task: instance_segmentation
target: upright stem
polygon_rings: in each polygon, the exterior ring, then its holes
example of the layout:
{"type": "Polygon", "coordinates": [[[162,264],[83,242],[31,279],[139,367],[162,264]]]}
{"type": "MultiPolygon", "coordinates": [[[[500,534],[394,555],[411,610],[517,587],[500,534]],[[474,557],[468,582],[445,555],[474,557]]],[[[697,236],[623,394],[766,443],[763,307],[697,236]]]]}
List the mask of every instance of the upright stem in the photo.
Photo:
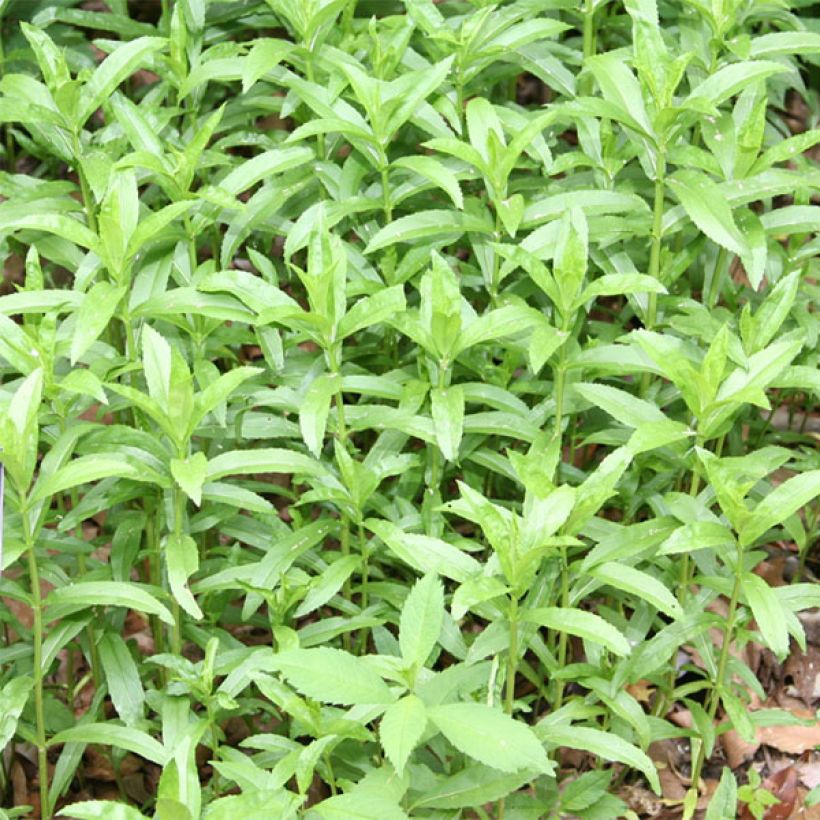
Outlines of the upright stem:
{"type": "Polygon", "coordinates": [[[73,144],[77,170],[86,217],[89,229],[96,233],[97,225],[96,210],[92,193],[82,165],[81,156],[82,152],[78,133],[74,135],[73,144]]]}
{"type": "Polygon", "coordinates": [[[385,157],[384,163],[381,168],[381,178],[383,197],[383,205],[385,224],[389,224],[393,220],[392,204],[390,195],[389,180],[389,166],[385,157]]]}
{"type": "Polygon", "coordinates": [[[45,820],[50,820],[52,814],[49,799],[49,787],[43,691],[43,670],[42,666],[43,628],[42,605],[39,570],[35,550],[35,546],[30,527],[27,506],[23,505],[21,511],[22,526],[25,546],[27,551],[33,614],[33,670],[37,750],[38,760],[38,774],[41,809],[41,817],[45,820]]]}
{"type": "Polygon", "coordinates": [[[518,599],[513,593],[510,598],[510,603],[508,619],[509,623],[509,643],[506,685],[505,710],[507,714],[512,714],[515,696],[515,681],[517,673],[518,657],[518,599]]]}
{"type": "MultiPolygon", "coordinates": [[[[688,553],[684,553],[682,557],[680,569],[680,578],[678,594],[678,600],[682,607],[685,607],[690,579],[690,557],[688,553]]],[[[695,499],[698,495],[700,484],[700,475],[695,468],[692,472],[690,488],[690,496],[695,499]]],[[[702,446],[703,442],[702,438],[698,437],[696,443],[696,447],[702,446]]]]}
{"type": "MultiPolygon", "coordinates": [[[[490,289],[491,302],[494,308],[497,303],[499,285],[501,262],[501,258],[498,252],[493,250],[493,266],[491,286],[490,289]]],[[[501,237],[502,222],[497,206],[496,208],[495,229],[494,236],[495,242],[501,242],[501,237]]]]}
{"type": "MultiPolygon", "coordinates": [[[[314,83],[315,81],[314,54],[304,43],[303,46],[307,50],[306,64],[306,75],[309,82],[314,83]]],[[[324,135],[320,133],[317,136],[317,151],[319,160],[325,160],[325,142],[324,135]]],[[[320,191],[322,191],[321,184],[320,191]]]]}
{"type": "Polygon", "coordinates": [[[353,33],[353,22],[355,15],[357,0],[349,0],[343,14],[342,23],[342,27],[345,37],[350,37],[353,33]]]}
{"type": "Polygon", "coordinates": [[[711,280],[709,284],[709,289],[707,305],[710,308],[714,308],[719,300],[720,292],[723,276],[723,269],[725,266],[727,252],[725,248],[721,247],[718,253],[713,271],[711,280]]]}
{"type": "MultiPolygon", "coordinates": [[[[556,438],[560,439],[562,431],[564,396],[565,390],[565,379],[567,340],[560,346],[559,356],[559,360],[554,370],[554,394],[556,406],[555,410],[554,435],[556,438]]],[[[562,317],[561,333],[568,334],[571,321],[568,317],[562,317]]]]}
{"type": "MultiPolygon", "coordinates": [[[[710,694],[710,699],[708,707],[708,714],[710,722],[714,720],[725,683],[725,679],[730,651],[730,646],[734,629],[743,575],[743,560],[742,549],[738,542],[736,560],[734,584],[724,628],[722,645],[718,665],[717,676],[710,694]]],[[[705,746],[701,744],[692,773],[692,788],[697,789],[706,755],[705,746]]]]}
{"type": "MultiPolygon", "coordinates": [[[[173,490],[174,518],[174,534],[177,539],[181,539],[183,522],[185,507],[185,497],[183,492],[179,487],[175,486],[173,490]]],[[[174,621],[171,644],[172,652],[177,655],[181,655],[182,647],[181,609],[178,602],[174,599],[172,608],[174,621]]],[[[183,453],[179,457],[184,458],[183,453]]]]}
{"type": "MultiPolygon", "coordinates": [[[[569,608],[569,579],[567,555],[567,546],[561,546],[561,608],[569,608]]],[[[568,637],[565,631],[559,632],[558,653],[558,667],[562,669],[566,666],[568,641],[568,637]]],[[[557,687],[555,703],[553,708],[557,710],[563,705],[564,683],[563,679],[557,682],[557,687]]]]}
{"type": "MultiPolygon", "coordinates": [[[[594,17],[595,12],[593,6],[594,0],[586,0],[584,12],[583,29],[583,51],[584,61],[595,54],[596,48],[595,26],[594,17]]],[[[583,95],[587,95],[590,93],[591,75],[587,74],[581,78],[579,91],[583,95]]]]}
{"type": "MultiPolygon", "coordinates": [[[[662,250],[666,163],[664,150],[659,150],[657,159],[654,197],[652,239],[648,275],[657,281],[660,276],[660,258],[662,250]]],[[[649,294],[646,327],[651,330],[655,326],[657,309],[657,294],[653,292],[649,294]]]]}

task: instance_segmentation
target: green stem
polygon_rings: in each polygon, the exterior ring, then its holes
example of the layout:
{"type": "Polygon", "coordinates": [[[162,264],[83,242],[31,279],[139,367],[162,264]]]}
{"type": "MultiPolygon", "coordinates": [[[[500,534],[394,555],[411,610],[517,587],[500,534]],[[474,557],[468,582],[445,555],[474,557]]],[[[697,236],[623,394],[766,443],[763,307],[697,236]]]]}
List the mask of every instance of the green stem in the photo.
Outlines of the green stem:
{"type": "Polygon", "coordinates": [[[355,15],[357,0],[349,0],[348,4],[345,8],[342,21],[342,28],[346,38],[350,38],[353,33],[353,22],[355,15]]]}
{"type": "MultiPolygon", "coordinates": [[[[306,75],[309,82],[314,84],[315,80],[314,53],[304,43],[303,46],[307,52],[306,65],[306,75]]],[[[320,161],[325,159],[325,140],[323,134],[317,134],[317,153],[320,161]]],[[[323,190],[320,184],[320,192],[323,190]]]]}
{"type": "Polygon", "coordinates": [[[195,274],[198,264],[198,252],[196,238],[191,225],[190,218],[186,215],[184,218],[184,226],[188,239],[188,252],[190,272],[191,278],[195,274]]]}
{"type": "Polygon", "coordinates": [[[89,229],[96,233],[98,229],[97,224],[96,209],[92,193],[82,165],[81,156],[81,146],[78,134],[74,134],[73,143],[77,172],[80,184],[82,198],[87,221],[89,229]]]}
{"type": "Polygon", "coordinates": [[[21,516],[24,541],[27,553],[33,615],[33,672],[35,704],[36,737],[39,787],[41,806],[41,819],[50,820],[52,815],[49,798],[49,782],[44,709],[42,654],[43,640],[43,625],[42,602],[39,571],[35,549],[29,521],[29,511],[26,505],[22,505],[21,516]]]}
{"type": "MultiPolygon", "coordinates": [[[[182,538],[182,531],[185,508],[185,497],[183,492],[179,487],[175,486],[173,490],[174,518],[174,535],[178,540],[182,538]]],[[[181,655],[182,649],[182,635],[181,610],[178,602],[174,599],[172,608],[174,621],[171,644],[172,652],[177,655],[181,655]]],[[[184,458],[186,454],[180,454],[179,457],[184,458]]]]}
{"type": "MultiPolygon", "coordinates": [[[[659,150],[657,160],[654,194],[652,239],[648,275],[656,281],[660,279],[660,261],[663,238],[663,224],[665,193],[666,160],[664,150],[659,150]]],[[[657,294],[653,292],[649,294],[646,327],[651,330],[656,323],[657,303],[657,294]]]]}
{"type": "MultiPolygon", "coordinates": [[[[678,600],[682,608],[685,608],[688,595],[688,589],[691,582],[690,574],[691,570],[691,561],[688,552],[681,555],[678,588],[678,600]]],[[[677,669],[673,666],[669,672],[668,693],[659,695],[653,713],[657,716],[663,716],[671,702],[672,693],[674,692],[677,675],[677,669]]],[[[694,468],[691,475],[690,494],[692,498],[697,497],[700,486],[700,474],[694,468]]],[[[696,441],[696,447],[701,447],[704,441],[699,436],[696,441]]]]}
{"type": "Polygon", "coordinates": [[[381,180],[383,196],[383,205],[385,224],[392,222],[393,217],[392,204],[390,196],[389,177],[389,166],[385,159],[381,169],[381,180]]]}
{"type": "MultiPolygon", "coordinates": [[[[560,348],[559,356],[559,360],[554,370],[554,383],[555,409],[554,436],[560,439],[562,432],[563,412],[565,388],[566,353],[568,340],[565,340],[560,348]]],[[[569,333],[570,320],[563,316],[562,321],[561,332],[565,334],[569,333]]]]}
{"type": "Polygon", "coordinates": [[[509,624],[509,643],[506,685],[505,710],[507,714],[512,715],[515,696],[515,686],[518,662],[518,600],[513,593],[510,598],[510,605],[508,618],[509,624]]]}
{"type": "MultiPolygon", "coordinates": [[[[498,293],[500,282],[501,257],[497,251],[493,251],[493,264],[492,279],[490,289],[491,302],[493,307],[497,306],[498,293]]],[[[499,210],[496,206],[495,231],[494,236],[495,242],[500,242],[501,238],[502,224],[499,210]]]]}
{"type": "MultiPolygon", "coordinates": [[[[708,714],[710,722],[714,721],[722,692],[724,688],[732,637],[734,629],[742,582],[743,572],[743,562],[742,549],[738,543],[737,550],[734,584],[723,632],[723,639],[719,659],[716,679],[710,695],[708,714]]],[[[692,773],[692,788],[697,790],[706,755],[705,744],[701,743],[692,773]]]]}
{"type": "MultiPolygon", "coordinates": [[[[148,553],[150,583],[157,588],[162,588],[162,572],[161,547],[159,535],[160,529],[159,517],[161,509],[161,504],[156,502],[154,506],[146,510],[147,517],[145,531],[146,542],[148,553]]],[[[165,650],[163,625],[157,616],[151,615],[150,620],[150,626],[154,642],[154,650],[156,654],[162,654],[165,650]]],[[[157,667],[157,677],[159,685],[168,679],[168,669],[157,667]]]]}
{"type": "MultiPolygon", "coordinates": [[[[569,608],[569,578],[567,554],[567,546],[561,546],[561,608],[569,608]]],[[[568,634],[564,631],[560,631],[558,641],[558,668],[562,669],[566,666],[568,643],[568,634]]],[[[560,709],[563,703],[564,687],[564,680],[558,680],[557,683],[554,710],[560,709]]]]}
{"type": "MultiPolygon", "coordinates": [[[[584,62],[594,55],[596,50],[596,38],[595,23],[594,19],[595,11],[593,7],[594,0],[586,0],[583,24],[583,48],[584,62]]],[[[589,95],[592,78],[590,74],[585,74],[581,79],[579,91],[582,96],[589,95]]]]}
{"type": "Polygon", "coordinates": [[[719,299],[727,253],[726,249],[721,247],[717,256],[711,280],[709,284],[709,289],[707,305],[710,309],[715,307],[719,299]]]}

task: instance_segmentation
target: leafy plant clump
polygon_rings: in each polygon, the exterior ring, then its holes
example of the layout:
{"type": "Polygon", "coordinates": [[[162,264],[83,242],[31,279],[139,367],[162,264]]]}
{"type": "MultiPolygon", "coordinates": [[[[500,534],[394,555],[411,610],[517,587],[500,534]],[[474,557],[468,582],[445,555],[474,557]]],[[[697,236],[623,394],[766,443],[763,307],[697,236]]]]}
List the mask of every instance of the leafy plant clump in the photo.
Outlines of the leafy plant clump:
{"type": "Polygon", "coordinates": [[[806,611],[820,604],[816,580],[820,460],[813,404],[819,392],[817,90],[820,27],[807,2],[604,0],[265,0],[83,3],[10,0],[2,8],[0,231],[5,266],[0,307],[0,442],[5,475],[0,667],[1,817],[156,818],[638,818],[648,800],[686,818],[758,817],[785,801],[751,759],[729,766],[728,736],[760,744],[762,729],[785,725],[811,730],[814,715],[769,702],[763,674],[807,652],[806,611]],[[686,757],[674,774],[656,750],[673,741],[686,757]]]}

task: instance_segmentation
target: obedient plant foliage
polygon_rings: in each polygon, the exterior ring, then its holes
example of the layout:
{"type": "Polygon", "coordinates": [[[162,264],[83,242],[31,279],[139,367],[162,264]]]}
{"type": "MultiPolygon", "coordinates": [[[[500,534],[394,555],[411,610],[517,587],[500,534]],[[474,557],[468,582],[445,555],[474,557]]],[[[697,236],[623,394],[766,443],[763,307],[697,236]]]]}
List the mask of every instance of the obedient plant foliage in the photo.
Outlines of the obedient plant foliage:
{"type": "MultiPolygon", "coordinates": [[[[728,727],[750,738],[757,724],[793,720],[787,712],[746,709],[761,685],[728,648],[758,641],[782,661],[806,640],[796,613],[820,603],[819,589],[800,577],[817,529],[820,461],[813,436],[772,426],[778,407],[810,406],[820,391],[816,310],[820,172],[805,153],[820,141],[820,129],[790,134],[781,113],[789,99],[805,96],[812,125],[818,103],[804,85],[820,54],[820,35],[805,29],[800,3],[480,0],[266,0],[164,2],[158,21],[131,20],[125,0],[108,0],[109,11],[13,0],[5,4],[0,112],[6,145],[0,220],[4,256],[22,269],[0,297],[0,442],[6,477],[2,597],[6,643],[0,651],[0,740],[37,750],[40,816],[48,818],[71,798],[87,745],[99,745],[117,769],[128,751],[162,774],[149,804],[69,804],[62,816],[139,818],[318,817],[616,817],[627,811],[615,788],[624,778],[661,788],[648,746],[674,736],[690,743],[692,783],[682,813],[693,816],[704,766],[728,727]],[[797,546],[801,567],[792,585],[772,587],[756,571],[768,543],[783,539],[797,546]],[[567,747],[599,765],[584,774],[560,765],[567,747]],[[665,719],[676,704],[691,711],[691,730],[665,719]],[[241,743],[224,732],[233,717],[247,726],[241,743]],[[640,683],[652,694],[641,703],[628,685],[640,683]]],[[[727,769],[707,817],[735,817],[738,789],[727,769]]]]}

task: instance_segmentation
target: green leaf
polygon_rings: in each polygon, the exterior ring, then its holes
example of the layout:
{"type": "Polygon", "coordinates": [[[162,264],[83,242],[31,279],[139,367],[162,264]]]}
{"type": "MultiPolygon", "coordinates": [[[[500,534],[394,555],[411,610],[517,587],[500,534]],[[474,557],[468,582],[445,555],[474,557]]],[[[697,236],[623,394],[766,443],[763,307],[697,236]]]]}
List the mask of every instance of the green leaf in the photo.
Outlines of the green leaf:
{"type": "Polygon", "coordinates": [[[438,780],[431,788],[425,790],[422,797],[416,802],[412,808],[451,810],[468,809],[494,802],[516,791],[530,779],[530,772],[505,773],[479,764],[469,764],[458,773],[438,780]]]}
{"type": "Polygon", "coordinates": [[[327,647],[306,649],[296,649],[276,654],[272,658],[271,663],[297,691],[306,696],[323,702],[350,705],[390,704],[395,700],[389,688],[364,660],[339,649],[327,647]]]}
{"type": "Polygon", "coordinates": [[[379,731],[379,738],[387,756],[399,775],[403,774],[405,764],[424,733],[427,721],[425,705],[415,694],[409,694],[387,707],[381,721],[379,731]]]}
{"type": "Polygon", "coordinates": [[[109,722],[100,723],[79,724],[59,732],[50,741],[49,745],[74,742],[110,746],[131,752],[161,766],[165,765],[169,757],[167,749],[146,733],[135,728],[122,726],[109,722]]]}
{"type": "MultiPolygon", "coordinates": [[[[70,217],[57,213],[18,213],[6,211],[0,208],[0,232],[6,232],[24,230],[40,231],[54,235],[87,249],[95,252],[99,250],[99,243],[96,235],[80,222],[70,217]]],[[[68,301],[72,298],[67,294],[64,298],[68,301]]]]}
{"type": "Polygon", "coordinates": [[[171,473],[178,485],[197,506],[201,505],[202,488],[205,481],[208,469],[208,461],[203,452],[196,452],[186,460],[172,459],[170,463],[171,473]]]}
{"type": "Polygon", "coordinates": [[[83,88],[81,105],[77,113],[77,124],[82,126],[89,118],[124,80],[138,69],[149,55],[165,46],[167,41],[164,37],[142,37],[121,45],[103,61],[83,88]]]}
{"type": "Polygon", "coordinates": [[[814,470],[795,476],[780,484],[761,501],[739,531],[741,546],[749,546],[769,529],[779,524],[806,505],[820,496],[820,470],[814,470]]]}
{"type": "Polygon", "coordinates": [[[4,750],[8,743],[14,736],[19,718],[26,704],[33,687],[33,679],[27,676],[13,677],[0,690],[0,750],[4,750]]]}
{"type": "Polygon", "coordinates": [[[640,127],[643,134],[651,136],[654,132],[646,111],[639,82],[624,60],[614,54],[605,53],[597,55],[585,60],[585,70],[591,71],[600,87],[604,98],[628,113],[640,127]]]}
{"type": "Polygon", "coordinates": [[[405,168],[425,178],[446,192],[452,201],[456,208],[463,209],[464,201],[457,177],[450,169],[441,162],[429,156],[414,155],[401,157],[392,163],[393,167],[405,168]]]}
{"type": "Polygon", "coordinates": [[[588,570],[588,574],[608,585],[648,601],[660,611],[676,619],[684,615],[678,602],[669,590],[659,581],[649,574],[626,565],[613,562],[607,562],[588,570]]]}
{"type": "Polygon", "coordinates": [[[524,621],[537,624],[551,630],[567,633],[603,646],[618,656],[627,656],[632,650],[625,637],[613,626],[596,614],[578,609],[557,607],[544,607],[525,611],[521,617],[524,621]]]}
{"type": "Polygon", "coordinates": [[[209,460],[207,477],[207,481],[214,481],[228,475],[244,475],[269,472],[308,475],[319,475],[325,472],[319,463],[307,456],[290,450],[274,448],[250,450],[237,450],[224,453],[209,460]]]}
{"type": "Polygon", "coordinates": [[[111,801],[86,801],[73,803],[60,810],[59,816],[75,818],[79,820],[134,820],[146,820],[146,816],[133,807],[123,803],[118,803],[111,801]]]}
{"type": "Polygon", "coordinates": [[[526,769],[550,775],[555,765],[548,759],[545,751],[530,727],[489,706],[477,703],[455,703],[428,708],[428,716],[430,720],[456,749],[478,761],[498,770],[511,773],[526,769]]]}
{"type": "Polygon", "coordinates": [[[79,310],[76,315],[76,322],[71,344],[70,358],[71,364],[75,364],[96,340],[107,326],[125,293],[125,288],[115,286],[103,281],[95,284],[85,296],[79,310]]]}
{"type": "Polygon", "coordinates": [[[126,251],[126,259],[130,260],[147,244],[158,236],[163,229],[176,219],[189,211],[196,203],[192,200],[185,200],[169,204],[157,211],[149,213],[149,215],[141,218],[129,239],[126,251]]]}
{"type": "Polygon", "coordinates": [[[132,726],[142,719],[143,715],[145,696],[137,666],[123,638],[115,632],[109,632],[104,635],[99,644],[99,654],[105,676],[109,694],[119,716],[128,726],[132,726]]]}
{"type": "Polygon", "coordinates": [[[704,820],[723,820],[730,817],[735,817],[737,812],[737,786],[735,778],[732,772],[728,767],[724,767],[721,775],[720,782],[708,805],[704,820]]]}
{"type": "Polygon", "coordinates": [[[474,320],[459,334],[454,353],[456,355],[478,344],[496,340],[522,332],[538,322],[538,314],[526,307],[514,305],[508,305],[490,311],[474,320]]]}
{"type": "Polygon", "coordinates": [[[316,813],[323,820],[406,820],[407,816],[396,800],[389,795],[373,791],[367,790],[365,794],[355,792],[336,795],[313,805],[311,811],[316,813]]]}
{"type": "Polygon", "coordinates": [[[308,448],[315,457],[319,459],[324,443],[325,433],[331,400],[339,392],[341,385],[341,378],[339,374],[330,374],[326,373],[317,377],[310,385],[299,408],[299,424],[303,439],[308,448]]]}
{"type": "Polygon", "coordinates": [[[626,391],[606,385],[600,384],[576,383],[572,389],[595,406],[602,409],[618,421],[627,426],[635,428],[639,428],[644,425],[667,421],[665,414],[653,403],[636,397],[626,391]]]}
{"type": "Polygon", "coordinates": [[[165,543],[165,555],[168,572],[168,579],[172,595],[184,610],[192,617],[198,619],[202,618],[203,614],[188,587],[188,580],[197,570],[199,566],[199,548],[191,536],[172,533],[168,537],[165,543]]]}
{"type": "Polygon", "coordinates": [[[431,391],[431,407],[437,443],[445,459],[449,461],[457,461],[459,448],[463,433],[465,402],[462,388],[458,385],[445,388],[436,388],[431,391]]]}
{"type": "Polygon", "coordinates": [[[51,497],[74,487],[111,477],[129,478],[139,480],[139,472],[135,467],[121,459],[115,459],[114,454],[95,454],[76,458],[50,475],[41,475],[33,489],[30,500],[35,501],[51,497]]]}
{"type": "Polygon", "coordinates": [[[190,435],[194,432],[204,417],[219,405],[227,401],[237,388],[247,380],[263,371],[259,368],[242,366],[236,367],[225,373],[220,374],[216,380],[206,385],[202,392],[195,397],[194,404],[194,411],[188,428],[190,435]]]}
{"type": "Polygon", "coordinates": [[[456,547],[438,538],[404,532],[389,521],[371,518],[365,521],[365,526],[377,535],[401,560],[421,573],[435,572],[451,579],[461,582],[481,572],[481,565],[473,558],[456,547]]]}
{"type": "Polygon", "coordinates": [[[444,618],[444,593],[442,584],[435,574],[427,574],[414,585],[407,597],[402,608],[399,627],[399,645],[404,663],[409,667],[422,668],[437,642],[442,629],[444,618]]]}
{"type": "Polygon", "coordinates": [[[621,762],[642,772],[647,778],[651,787],[657,794],[661,793],[659,779],[654,763],[646,754],[614,733],[575,725],[551,723],[540,727],[536,725],[536,733],[545,741],[557,747],[563,746],[591,753],[605,760],[621,762]]]}
{"type": "Polygon", "coordinates": [[[746,244],[734,220],[729,204],[718,186],[702,173],[689,170],[680,170],[667,179],[667,183],[676,195],[694,224],[713,241],[735,254],[742,255],[746,252],[746,244]]]}
{"type": "Polygon", "coordinates": [[[750,607],[755,620],[766,644],[782,663],[789,651],[790,640],[787,626],[786,613],[773,589],[760,577],[753,573],[746,573],[743,577],[741,589],[743,596],[750,607]]]}
{"type": "Polygon", "coordinates": [[[745,88],[772,75],[789,71],[786,67],[778,63],[762,60],[755,60],[743,62],[733,63],[723,67],[692,89],[684,104],[689,104],[702,100],[716,106],[739,93],[745,88]]]}
{"type": "Polygon", "coordinates": [[[174,620],[170,612],[145,588],[134,583],[109,581],[82,581],[53,590],[46,599],[45,603],[50,619],[58,619],[74,612],[99,606],[119,606],[157,616],[166,624],[173,626],[174,620]]]}
{"type": "Polygon", "coordinates": [[[343,339],[367,327],[372,327],[387,321],[396,314],[404,311],[406,307],[406,302],[402,285],[385,288],[372,295],[358,301],[346,314],[339,323],[337,331],[337,337],[343,339]]]}
{"type": "Polygon", "coordinates": [[[381,228],[372,238],[365,249],[366,255],[398,243],[406,243],[421,239],[443,238],[454,235],[459,236],[465,232],[492,233],[492,227],[482,219],[472,215],[450,210],[430,210],[399,218],[381,228]]]}

